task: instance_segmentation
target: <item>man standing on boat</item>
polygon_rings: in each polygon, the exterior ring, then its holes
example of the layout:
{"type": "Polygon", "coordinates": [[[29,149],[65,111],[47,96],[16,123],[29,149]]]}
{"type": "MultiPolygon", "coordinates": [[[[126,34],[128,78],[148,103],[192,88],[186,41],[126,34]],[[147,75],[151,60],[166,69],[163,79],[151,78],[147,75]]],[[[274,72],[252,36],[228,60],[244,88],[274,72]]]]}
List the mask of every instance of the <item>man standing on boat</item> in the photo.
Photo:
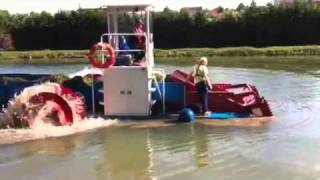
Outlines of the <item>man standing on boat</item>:
{"type": "Polygon", "coordinates": [[[139,52],[135,52],[134,55],[135,60],[134,61],[133,65],[141,66],[145,66],[145,61],[143,61],[143,59],[145,56],[145,38],[143,34],[145,33],[143,21],[142,20],[138,18],[135,23],[133,27],[133,33],[137,34],[134,38],[134,49],[138,50],[142,50],[139,52]]]}
{"type": "Polygon", "coordinates": [[[145,43],[145,39],[143,35],[141,35],[145,32],[144,27],[143,21],[140,19],[136,19],[136,21],[133,27],[133,32],[137,34],[139,34],[135,36],[135,47],[138,49],[144,49],[145,43]]]}
{"type": "Polygon", "coordinates": [[[196,89],[198,93],[200,104],[201,102],[201,109],[203,114],[205,115],[209,115],[210,113],[208,110],[208,89],[210,90],[213,88],[212,87],[208,74],[209,74],[207,66],[208,65],[208,61],[206,57],[201,57],[199,61],[196,65],[194,65],[192,73],[188,76],[192,76],[194,77],[194,81],[196,85],[196,89]]]}

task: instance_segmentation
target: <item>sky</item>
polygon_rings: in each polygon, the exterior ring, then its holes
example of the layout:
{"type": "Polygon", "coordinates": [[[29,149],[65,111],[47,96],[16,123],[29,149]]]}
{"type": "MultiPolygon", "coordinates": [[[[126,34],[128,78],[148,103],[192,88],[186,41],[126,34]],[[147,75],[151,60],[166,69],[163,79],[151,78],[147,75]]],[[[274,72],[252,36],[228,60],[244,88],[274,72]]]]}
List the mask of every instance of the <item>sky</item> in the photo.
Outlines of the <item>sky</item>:
{"type": "MultiPolygon", "coordinates": [[[[46,11],[51,13],[55,13],[59,10],[74,10],[80,8],[97,8],[103,5],[128,4],[152,4],[155,8],[156,11],[161,10],[167,6],[171,9],[178,10],[183,7],[188,7],[201,6],[204,8],[212,9],[218,6],[221,6],[227,8],[236,8],[240,2],[246,5],[250,4],[252,0],[197,0],[113,0],[115,1],[107,0],[0,0],[0,10],[7,10],[11,13],[29,13],[32,11],[37,12],[46,11]]],[[[259,5],[264,5],[268,3],[272,3],[274,0],[254,0],[259,5]]]]}

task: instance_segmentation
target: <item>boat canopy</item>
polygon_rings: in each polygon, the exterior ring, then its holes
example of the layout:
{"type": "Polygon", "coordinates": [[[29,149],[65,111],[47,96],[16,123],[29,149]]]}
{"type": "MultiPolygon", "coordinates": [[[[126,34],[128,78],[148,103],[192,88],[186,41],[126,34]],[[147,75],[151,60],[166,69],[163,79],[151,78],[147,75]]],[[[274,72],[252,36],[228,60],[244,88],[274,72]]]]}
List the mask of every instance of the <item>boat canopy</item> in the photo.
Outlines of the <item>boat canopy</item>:
{"type": "Polygon", "coordinates": [[[152,20],[153,5],[141,4],[139,5],[108,5],[100,7],[105,13],[107,17],[107,32],[102,34],[101,38],[101,42],[106,42],[112,45],[115,50],[116,54],[116,59],[120,59],[124,56],[128,57],[132,57],[133,61],[145,63],[147,67],[154,67],[154,52],[152,20]]]}
{"type": "Polygon", "coordinates": [[[139,11],[151,11],[153,10],[153,6],[151,5],[108,5],[100,7],[104,10],[105,10],[110,13],[111,12],[122,12],[139,11]]]}

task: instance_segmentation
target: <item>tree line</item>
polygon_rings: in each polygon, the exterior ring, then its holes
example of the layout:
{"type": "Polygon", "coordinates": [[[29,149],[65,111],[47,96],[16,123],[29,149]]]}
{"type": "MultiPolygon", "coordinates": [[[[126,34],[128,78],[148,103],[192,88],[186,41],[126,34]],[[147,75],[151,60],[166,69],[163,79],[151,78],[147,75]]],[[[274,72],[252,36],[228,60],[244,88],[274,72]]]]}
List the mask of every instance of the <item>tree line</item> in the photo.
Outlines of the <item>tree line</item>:
{"type": "MultiPolygon", "coordinates": [[[[320,6],[316,4],[308,2],[298,2],[293,6],[289,7],[281,6],[276,7],[271,4],[264,6],[258,6],[253,2],[248,7],[240,3],[237,9],[224,9],[221,7],[217,10],[223,13],[223,18],[212,17],[210,10],[203,10],[192,16],[184,9],[178,11],[174,11],[167,8],[160,12],[153,12],[153,21],[154,39],[156,48],[212,47],[249,46],[259,47],[270,46],[295,45],[320,44],[320,6]]],[[[0,32],[10,32],[13,38],[15,48],[19,50],[48,49],[86,49],[99,40],[100,35],[106,31],[106,27],[107,19],[102,11],[91,9],[80,9],[73,11],[61,11],[52,15],[46,12],[25,14],[10,14],[6,11],[0,11],[0,32]]]]}

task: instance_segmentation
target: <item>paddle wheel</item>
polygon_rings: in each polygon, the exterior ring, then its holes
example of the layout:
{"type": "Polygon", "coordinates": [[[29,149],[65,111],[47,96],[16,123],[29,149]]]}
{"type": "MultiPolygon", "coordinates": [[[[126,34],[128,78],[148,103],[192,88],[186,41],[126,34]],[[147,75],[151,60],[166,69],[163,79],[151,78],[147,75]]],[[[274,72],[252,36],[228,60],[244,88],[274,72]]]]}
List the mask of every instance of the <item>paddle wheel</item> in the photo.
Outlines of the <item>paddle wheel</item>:
{"type": "Polygon", "coordinates": [[[8,119],[8,126],[13,127],[31,127],[36,124],[43,123],[47,123],[52,124],[57,126],[61,126],[70,125],[78,121],[81,121],[86,115],[86,106],[84,102],[83,97],[78,93],[72,90],[73,89],[66,88],[56,83],[44,83],[44,84],[32,86],[24,89],[19,95],[15,96],[15,98],[9,102],[8,107],[5,113],[8,119]]]}

